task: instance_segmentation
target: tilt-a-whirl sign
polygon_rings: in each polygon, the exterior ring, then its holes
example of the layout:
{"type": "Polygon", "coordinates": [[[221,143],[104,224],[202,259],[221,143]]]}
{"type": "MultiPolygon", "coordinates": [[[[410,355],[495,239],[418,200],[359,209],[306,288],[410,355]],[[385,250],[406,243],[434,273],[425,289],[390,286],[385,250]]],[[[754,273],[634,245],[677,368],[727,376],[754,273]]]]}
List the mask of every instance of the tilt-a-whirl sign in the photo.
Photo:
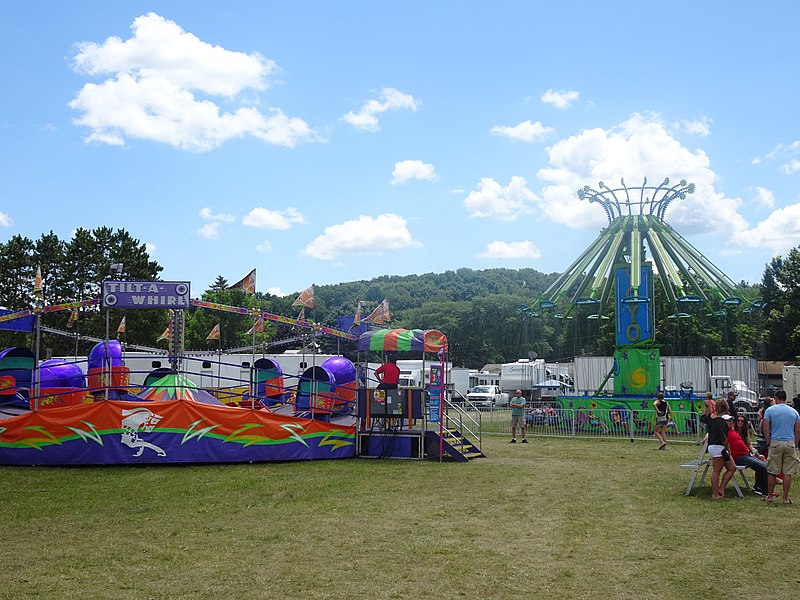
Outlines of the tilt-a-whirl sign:
{"type": "Polygon", "coordinates": [[[101,304],[103,308],[151,308],[188,309],[191,303],[190,283],[181,281],[104,281],[102,285],[102,300],[101,304]]]}

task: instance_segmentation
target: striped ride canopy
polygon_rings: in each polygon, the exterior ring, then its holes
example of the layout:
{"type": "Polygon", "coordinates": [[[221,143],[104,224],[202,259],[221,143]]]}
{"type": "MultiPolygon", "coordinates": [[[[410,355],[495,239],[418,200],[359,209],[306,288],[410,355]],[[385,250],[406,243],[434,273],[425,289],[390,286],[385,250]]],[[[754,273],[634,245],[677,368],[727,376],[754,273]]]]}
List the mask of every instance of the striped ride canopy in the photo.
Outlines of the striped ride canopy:
{"type": "Polygon", "coordinates": [[[358,351],[393,351],[432,352],[447,351],[447,339],[444,334],[436,330],[380,329],[366,332],[358,337],[358,351]]]}

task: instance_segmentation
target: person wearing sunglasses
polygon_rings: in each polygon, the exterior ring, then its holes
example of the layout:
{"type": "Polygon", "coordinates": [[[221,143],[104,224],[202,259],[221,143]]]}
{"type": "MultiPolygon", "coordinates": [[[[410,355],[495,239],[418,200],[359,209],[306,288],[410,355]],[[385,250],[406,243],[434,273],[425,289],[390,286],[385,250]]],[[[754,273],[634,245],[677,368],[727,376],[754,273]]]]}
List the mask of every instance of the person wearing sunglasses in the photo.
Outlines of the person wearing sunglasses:
{"type": "Polygon", "coordinates": [[[765,461],[761,455],[755,456],[752,446],[749,442],[749,423],[744,413],[739,413],[735,420],[730,418],[727,422],[729,426],[727,436],[731,456],[736,465],[752,469],[755,473],[755,484],[753,489],[755,494],[762,497],[766,495],[768,488],[768,474],[765,461]]]}

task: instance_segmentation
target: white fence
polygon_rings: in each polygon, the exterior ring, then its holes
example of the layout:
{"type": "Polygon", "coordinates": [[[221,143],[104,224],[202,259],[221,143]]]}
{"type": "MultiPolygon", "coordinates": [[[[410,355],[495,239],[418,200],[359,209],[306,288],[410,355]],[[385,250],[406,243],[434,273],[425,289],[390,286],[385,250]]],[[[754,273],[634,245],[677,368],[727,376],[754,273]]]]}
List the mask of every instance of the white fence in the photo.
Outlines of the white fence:
{"type": "MultiPolygon", "coordinates": [[[[628,411],[615,409],[570,409],[537,408],[526,410],[526,435],[531,436],[539,436],[581,438],[603,438],[623,440],[652,440],[655,420],[655,411],[649,410],[628,411]]],[[[694,412],[683,412],[673,411],[673,419],[667,427],[667,438],[671,441],[698,443],[705,434],[705,427],[699,421],[699,415],[694,412]]],[[[482,413],[482,432],[511,435],[511,410],[507,408],[500,408],[482,413]]]]}

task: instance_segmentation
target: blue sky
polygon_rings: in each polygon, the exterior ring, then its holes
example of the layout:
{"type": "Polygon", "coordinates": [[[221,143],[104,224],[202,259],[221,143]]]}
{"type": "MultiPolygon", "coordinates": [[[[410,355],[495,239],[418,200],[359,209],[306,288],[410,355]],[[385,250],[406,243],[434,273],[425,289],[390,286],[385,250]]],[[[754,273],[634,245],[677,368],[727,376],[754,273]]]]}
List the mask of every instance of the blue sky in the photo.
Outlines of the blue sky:
{"type": "Polygon", "coordinates": [[[667,221],[734,280],[759,281],[768,260],[800,244],[800,140],[798,56],[793,46],[800,10],[797,2],[618,2],[208,2],[195,0],[162,2],[7,2],[0,32],[0,241],[18,234],[34,239],[51,230],[68,240],[77,227],[121,227],[149,246],[166,280],[190,280],[196,297],[220,275],[234,282],[256,267],[258,291],[292,295],[310,285],[465,268],[527,267],[553,273],[565,270],[608,223],[600,207],[577,200],[576,190],[588,184],[688,179],[698,187],[694,195],[669,207],[667,221]]]}

